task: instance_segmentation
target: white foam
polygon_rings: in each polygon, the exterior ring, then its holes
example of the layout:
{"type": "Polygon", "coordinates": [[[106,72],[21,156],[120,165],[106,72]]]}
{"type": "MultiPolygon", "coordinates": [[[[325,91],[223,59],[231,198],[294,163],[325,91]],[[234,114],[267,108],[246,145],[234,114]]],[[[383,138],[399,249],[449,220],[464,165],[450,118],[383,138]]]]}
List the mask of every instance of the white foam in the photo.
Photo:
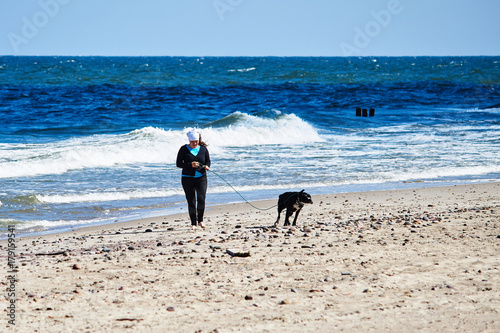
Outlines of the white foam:
{"type": "Polygon", "coordinates": [[[59,227],[66,227],[64,226],[71,227],[80,226],[88,224],[103,222],[103,219],[90,219],[86,220],[35,220],[25,221],[16,228],[16,232],[21,233],[30,232],[43,231],[49,229],[53,229],[59,227]]]}
{"type": "Polygon", "coordinates": [[[270,118],[265,118],[254,116],[239,112],[235,112],[230,116],[237,120],[228,126],[221,128],[207,128],[202,131],[204,138],[208,138],[211,145],[218,147],[241,147],[258,145],[281,144],[288,144],[290,145],[324,141],[314,127],[300,118],[293,114],[283,114],[277,113],[276,117],[270,118]]]}
{"type": "Polygon", "coordinates": [[[46,144],[17,145],[6,151],[7,158],[0,163],[0,178],[30,176],[46,174],[59,174],[72,170],[96,167],[108,167],[133,163],[163,163],[172,161],[176,148],[171,145],[181,146],[181,139],[176,137],[180,134],[149,127],[121,135],[103,135],[72,139],[46,144]]]}
{"type": "MultiPolygon", "coordinates": [[[[151,127],[147,127],[124,134],[116,135],[98,135],[77,138],[44,144],[3,144],[0,148],[1,155],[0,164],[0,178],[31,176],[53,174],[60,174],[73,170],[100,167],[111,167],[126,165],[158,163],[163,164],[174,164],[179,147],[187,142],[184,130],[167,130],[151,127]]],[[[203,139],[210,143],[211,153],[222,152],[225,147],[234,146],[238,147],[271,144],[293,144],[318,141],[322,140],[314,127],[294,115],[278,115],[272,118],[261,118],[243,113],[237,112],[237,120],[225,127],[202,129],[203,139]]]]}
{"type": "Polygon", "coordinates": [[[402,173],[398,172],[394,173],[390,177],[392,181],[403,181],[423,179],[437,179],[445,177],[453,177],[470,176],[477,175],[475,176],[486,175],[492,173],[500,173],[500,165],[491,165],[489,166],[476,166],[454,167],[446,166],[434,168],[429,169],[424,171],[409,172],[402,173]]]}
{"type": "Polygon", "coordinates": [[[40,194],[36,195],[37,199],[42,203],[54,203],[58,204],[65,203],[88,202],[96,202],[111,201],[124,200],[148,198],[162,197],[166,197],[174,195],[179,195],[183,194],[182,190],[139,190],[137,191],[125,191],[105,192],[101,192],[77,194],[49,195],[44,195],[40,194]]]}
{"type": "Polygon", "coordinates": [[[229,72],[247,72],[252,71],[256,69],[255,67],[250,67],[252,68],[235,69],[231,69],[227,71],[229,72]]]}

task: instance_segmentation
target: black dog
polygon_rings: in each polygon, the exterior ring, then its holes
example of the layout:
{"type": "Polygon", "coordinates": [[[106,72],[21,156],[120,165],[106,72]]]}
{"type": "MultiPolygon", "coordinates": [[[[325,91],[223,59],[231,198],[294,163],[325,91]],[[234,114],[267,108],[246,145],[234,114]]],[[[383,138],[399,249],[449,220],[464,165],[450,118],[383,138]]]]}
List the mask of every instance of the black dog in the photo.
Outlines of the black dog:
{"type": "Polygon", "coordinates": [[[295,212],[296,212],[292,226],[296,226],[297,218],[301,210],[305,204],[313,203],[311,196],[303,190],[299,192],[288,192],[284,193],[279,196],[278,205],[278,217],[274,225],[277,226],[279,222],[281,212],[286,208],[286,216],[284,226],[290,226],[289,217],[295,212]]]}

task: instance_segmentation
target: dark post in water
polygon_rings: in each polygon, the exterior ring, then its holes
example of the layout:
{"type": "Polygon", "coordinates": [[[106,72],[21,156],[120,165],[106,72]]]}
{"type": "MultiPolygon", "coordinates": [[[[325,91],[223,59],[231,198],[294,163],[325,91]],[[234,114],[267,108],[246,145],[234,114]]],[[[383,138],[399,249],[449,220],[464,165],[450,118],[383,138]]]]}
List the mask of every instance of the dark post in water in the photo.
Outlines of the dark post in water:
{"type": "Polygon", "coordinates": [[[359,107],[357,107],[356,110],[356,116],[359,117],[363,116],[364,117],[371,117],[375,116],[375,110],[374,108],[370,108],[368,112],[368,109],[362,109],[359,107]]]}

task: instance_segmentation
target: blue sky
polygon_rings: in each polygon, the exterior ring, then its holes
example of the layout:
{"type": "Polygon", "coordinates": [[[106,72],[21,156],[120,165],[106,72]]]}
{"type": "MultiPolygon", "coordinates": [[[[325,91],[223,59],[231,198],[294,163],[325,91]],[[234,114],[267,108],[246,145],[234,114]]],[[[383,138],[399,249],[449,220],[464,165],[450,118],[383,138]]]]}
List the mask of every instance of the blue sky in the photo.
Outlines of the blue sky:
{"type": "Polygon", "coordinates": [[[230,0],[0,0],[0,55],[57,55],[152,56],[371,56],[466,55],[500,55],[500,0],[230,0]]]}

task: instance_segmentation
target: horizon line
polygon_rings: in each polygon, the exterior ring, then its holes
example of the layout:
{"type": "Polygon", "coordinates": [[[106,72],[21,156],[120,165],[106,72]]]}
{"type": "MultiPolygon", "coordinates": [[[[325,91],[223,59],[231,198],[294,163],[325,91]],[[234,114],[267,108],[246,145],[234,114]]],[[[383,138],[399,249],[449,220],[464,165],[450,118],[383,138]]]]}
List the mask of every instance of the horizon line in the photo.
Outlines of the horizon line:
{"type": "Polygon", "coordinates": [[[0,54],[0,57],[156,57],[189,58],[274,58],[272,57],[279,58],[353,58],[396,57],[473,57],[499,57],[500,55],[365,55],[353,56],[331,55],[65,55],[63,54],[59,55],[55,54],[51,55],[24,55],[0,54]]]}

